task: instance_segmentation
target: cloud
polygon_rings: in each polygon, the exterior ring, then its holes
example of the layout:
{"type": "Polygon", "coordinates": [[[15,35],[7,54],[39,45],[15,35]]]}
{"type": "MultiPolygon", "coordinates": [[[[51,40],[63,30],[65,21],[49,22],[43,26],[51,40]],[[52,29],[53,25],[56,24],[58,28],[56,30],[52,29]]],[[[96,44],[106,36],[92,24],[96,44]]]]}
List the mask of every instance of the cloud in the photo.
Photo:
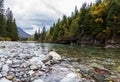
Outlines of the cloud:
{"type": "Polygon", "coordinates": [[[21,27],[22,29],[31,34],[33,34],[36,29],[41,28],[45,25],[48,30],[52,24],[57,21],[58,18],[62,18],[63,13],[64,14],[68,16],[70,16],[72,11],[74,11],[76,5],[79,10],[80,8],[84,2],[91,3],[89,2],[93,2],[96,0],[5,0],[5,8],[6,8],[10,7],[13,12],[14,16],[16,20],[17,26],[21,27]]]}

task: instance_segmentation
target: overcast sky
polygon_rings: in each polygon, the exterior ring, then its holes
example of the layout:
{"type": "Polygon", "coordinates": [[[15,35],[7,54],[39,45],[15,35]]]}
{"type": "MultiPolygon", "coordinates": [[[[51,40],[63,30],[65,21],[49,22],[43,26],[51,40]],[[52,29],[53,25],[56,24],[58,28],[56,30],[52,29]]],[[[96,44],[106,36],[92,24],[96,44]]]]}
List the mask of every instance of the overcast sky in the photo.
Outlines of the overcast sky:
{"type": "Polygon", "coordinates": [[[16,20],[17,26],[22,28],[25,31],[30,34],[34,34],[35,30],[39,28],[43,28],[41,27],[46,26],[46,27],[48,30],[50,26],[54,24],[53,23],[57,21],[57,19],[62,17],[63,15],[64,14],[68,16],[70,16],[72,11],[74,11],[76,5],[79,10],[80,8],[84,2],[90,3],[91,2],[95,2],[95,0],[6,0],[5,3],[5,8],[11,7],[10,8],[13,12],[14,16],[16,20]]]}

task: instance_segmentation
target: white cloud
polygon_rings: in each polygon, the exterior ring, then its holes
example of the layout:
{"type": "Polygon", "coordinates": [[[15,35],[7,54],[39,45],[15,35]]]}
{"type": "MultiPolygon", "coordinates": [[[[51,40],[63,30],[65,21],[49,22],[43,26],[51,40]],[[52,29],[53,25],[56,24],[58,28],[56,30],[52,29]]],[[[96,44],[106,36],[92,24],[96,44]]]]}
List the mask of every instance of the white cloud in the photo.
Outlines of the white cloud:
{"type": "Polygon", "coordinates": [[[77,6],[79,10],[81,6],[84,2],[91,3],[89,2],[93,2],[96,0],[6,0],[5,3],[5,8],[10,7],[14,14],[14,16],[16,20],[18,26],[22,28],[26,31],[30,33],[31,34],[33,34],[35,29],[37,29],[38,27],[42,27],[41,28],[45,25],[47,25],[48,29],[58,18],[61,18],[63,14],[68,15],[66,16],[70,16],[72,11],[74,11],[76,5],[77,6]],[[30,28],[32,27],[35,28],[30,30],[26,30],[26,28],[30,28]],[[38,26],[37,27],[33,27],[32,25],[38,26]]]}

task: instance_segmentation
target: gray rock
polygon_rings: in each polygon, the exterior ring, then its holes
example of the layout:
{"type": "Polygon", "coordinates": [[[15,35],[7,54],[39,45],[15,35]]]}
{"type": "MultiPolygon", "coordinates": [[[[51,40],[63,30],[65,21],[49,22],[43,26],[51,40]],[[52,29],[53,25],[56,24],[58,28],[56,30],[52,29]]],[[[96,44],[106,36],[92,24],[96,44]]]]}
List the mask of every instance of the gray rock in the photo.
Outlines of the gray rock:
{"type": "Polygon", "coordinates": [[[14,77],[13,82],[22,82],[20,79],[16,78],[15,79],[14,77]]]}
{"type": "Polygon", "coordinates": [[[19,64],[14,64],[13,63],[12,68],[16,68],[20,66],[19,64]]]}
{"type": "MultiPolygon", "coordinates": [[[[81,81],[82,82],[89,82],[86,78],[82,78],[81,81]]],[[[90,82],[91,82],[91,81],[90,80],[90,82]]]]}
{"type": "Polygon", "coordinates": [[[0,64],[0,69],[1,69],[3,65],[1,61],[0,64]]]}
{"type": "Polygon", "coordinates": [[[0,78],[2,78],[3,77],[1,73],[0,74],[0,78]]]}
{"type": "Polygon", "coordinates": [[[5,79],[7,78],[2,78],[1,80],[0,78],[0,82],[12,82],[12,81],[5,79]]]}
{"type": "Polygon", "coordinates": [[[88,73],[90,69],[90,68],[85,65],[79,65],[79,67],[82,73],[84,74],[88,74],[88,73]]]}
{"type": "Polygon", "coordinates": [[[6,59],[2,57],[0,60],[1,62],[5,62],[6,60],[6,59]]]}
{"type": "Polygon", "coordinates": [[[98,82],[104,82],[105,80],[105,76],[103,75],[95,74],[94,77],[97,81],[98,82]]]}
{"type": "Polygon", "coordinates": [[[9,66],[6,64],[4,64],[2,68],[3,73],[4,72],[8,72],[9,70],[9,66]]]}
{"type": "Polygon", "coordinates": [[[32,70],[31,69],[28,73],[29,75],[33,75],[35,72],[32,70]]]}
{"type": "Polygon", "coordinates": [[[34,80],[33,82],[45,82],[41,79],[36,79],[38,80],[34,80]]]}
{"type": "Polygon", "coordinates": [[[40,66],[36,65],[35,66],[34,64],[30,66],[31,71],[32,70],[39,69],[40,66]]]}
{"type": "Polygon", "coordinates": [[[18,64],[22,61],[21,60],[13,59],[12,62],[14,64],[18,64]]]}
{"type": "Polygon", "coordinates": [[[6,62],[6,64],[12,64],[12,60],[9,60],[9,58],[6,62]]]}
{"type": "Polygon", "coordinates": [[[76,74],[74,73],[68,73],[70,74],[66,74],[68,75],[59,82],[79,82],[81,80],[78,79],[76,74]]]}
{"type": "Polygon", "coordinates": [[[25,54],[21,53],[18,55],[20,59],[26,59],[24,58],[31,56],[29,54],[25,54]]]}
{"type": "Polygon", "coordinates": [[[6,78],[9,80],[11,80],[15,77],[12,75],[7,75],[6,78]]]}

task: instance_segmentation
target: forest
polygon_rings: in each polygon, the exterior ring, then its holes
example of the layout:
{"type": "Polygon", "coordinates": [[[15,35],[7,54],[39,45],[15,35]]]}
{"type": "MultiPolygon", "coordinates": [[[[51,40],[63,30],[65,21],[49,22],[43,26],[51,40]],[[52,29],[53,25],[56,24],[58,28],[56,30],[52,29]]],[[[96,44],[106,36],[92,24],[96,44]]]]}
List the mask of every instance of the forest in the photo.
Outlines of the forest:
{"type": "Polygon", "coordinates": [[[8,40],[6,41],[10,40],[15,41],[19,39],[18,34],[17,26],[14,18],[13,15],[12,11],[11,11],[9,7],[7,10],[5,10],[4,5],[4,0],[0,0],[0,40],[8,40]]]}
{"type": "Polygon", "coordinates": [[[80,45],[84,44],[91,45],[98,45],[111,43],[116,44],[120,43],[120,1],[118,0],[96,0],[96,3],[86,4],[85,2],[80,9],[79,11],[76,6],[74,12],[72,12],[71,16],[67,17],[66,15],[63,15],[62,19],[59,18],[57,22],[53,24],[48,32],[46,32],[46,36],[44,40],[46,42],[60,43],[67,44],[75,44],[73,43],[80,45]]]}

